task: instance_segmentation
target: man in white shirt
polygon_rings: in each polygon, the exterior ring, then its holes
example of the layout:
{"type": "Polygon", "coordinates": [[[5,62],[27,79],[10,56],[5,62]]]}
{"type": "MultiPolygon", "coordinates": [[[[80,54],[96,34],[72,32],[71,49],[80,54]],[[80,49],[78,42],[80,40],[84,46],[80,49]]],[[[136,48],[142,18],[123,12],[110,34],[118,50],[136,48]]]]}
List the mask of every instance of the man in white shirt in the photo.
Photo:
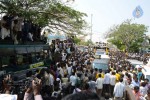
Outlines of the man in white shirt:
{"type": "Polygon", "coordinates": [[[73,93],[73,91],[75,88],[75,86],[77,82],[77,76],[76,78],[74,71],[70,77],[71,89],[71,91],[69,92],[73,93]]]}
{"type": "Polygon", "coordinates": [[[69,76],[70,76],[72,71],[72,67],[70,63],[69,65],[66,64],[67,71],[69,76]]]}
{"type": "Polygon", "coordinates": [[[113,95],[114,87],[116,83],[116,79],[115,72],[112,72],[112,74],[110,78],[110,93],[112,97],[113,95]]]}
{"type": "Polygon", "coordinates": [[[117,82],[114,88],[114,94],[115,100],[122,100],[124,94],[125,88],[124,84],[122,83],[123,81],[122,77],[118,83],[117,82]]]}
{"type": "Polygon", "coordinates": [[[52,88],[53,90],[54,82],[54,76],[50,73],[49,75],[50,85],[52,88]]]}
{"type": "Polygon", "coordinates": [[[0,100],[17,100],[18,96],[17,98],[17,95],[5,94],[0,94],[0,100]]]}
{"type": "Polygon", "coordinates": [[[64,77],[64,72],[60,65],[59,64],[57,70],[58,70],[60,75],[63,77],[64,77]]]}
{"type": "Polygon", "coordinates": [[[105,94],[106,93],[110,93],[110,80],[111,74],[110,76],[110,71],[108,70],[105,75],[104,78],[104,82],[103,83],[104,87],[102,88],[105,88],[103,93],[105,94]]]}
{"type": "Polygon", "coordinates": [[[96,83],[97,93],[100,98],[101,96],[101,95],[103,87],[103,77],[102,79],[101,75],[100,73],[96,81],[96,83]]]}
{"type": "Polygon", "coordinates": [[[62,61],[65,61],[67,56],[67,54],[63,52],[62,53],[62,61]]]}

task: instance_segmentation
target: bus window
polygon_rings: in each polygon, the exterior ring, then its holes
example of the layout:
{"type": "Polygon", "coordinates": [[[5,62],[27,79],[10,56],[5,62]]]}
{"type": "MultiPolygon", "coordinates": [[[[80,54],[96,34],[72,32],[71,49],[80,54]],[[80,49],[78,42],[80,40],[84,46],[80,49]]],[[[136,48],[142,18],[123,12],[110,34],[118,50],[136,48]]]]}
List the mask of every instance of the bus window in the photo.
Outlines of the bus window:
{"type": "Polygon", "coordinates": [[[36,63],[36,53],[31,53],[32,58],[32,62],[35,63],[36,63]]]}
{"type": "Polygon", "coordinates": [[[31,53],[27,55],[28,57],[27,56],[29,64],[32,64],[33,62],[32,58],[32,54],[31,53]]]}
{"type": "Polygon", "coordinates": [[[22,65],[23,63],[23,55],[17,55],[17,63],[18,65],[22,65]]]}
{"type": "Polygon", "coordinates": [[[23,54],[23,63],[28,64],[29,62],[28,63],[28,58],[27,54],[23,54]]]}
{"type": "Polygon", "coordinates": [[[1,59],[2,67],[5,67],[9,65],[9,61],[10,57],[6,56],[0,58],[3,58],[1,59]]]}

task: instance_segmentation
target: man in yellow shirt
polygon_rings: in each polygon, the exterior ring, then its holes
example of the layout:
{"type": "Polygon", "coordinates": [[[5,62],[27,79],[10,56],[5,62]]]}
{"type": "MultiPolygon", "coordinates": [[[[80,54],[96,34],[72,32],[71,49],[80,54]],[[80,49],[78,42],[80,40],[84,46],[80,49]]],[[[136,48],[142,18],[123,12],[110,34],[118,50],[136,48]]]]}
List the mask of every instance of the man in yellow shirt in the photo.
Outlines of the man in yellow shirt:
{"type": "Polygon", "coordinates": [[[101,74],[101,78],[104,78],[104,74],[101,69],[100,69],[96,76],[96,80],[99,76],[99,74],[101,74]]]}
{"type": "Polygon", "coordinates": [[[120,75],[117,70],[115,76],[116,76],[116,80],[118,83],[120,79],[120,75]]]}

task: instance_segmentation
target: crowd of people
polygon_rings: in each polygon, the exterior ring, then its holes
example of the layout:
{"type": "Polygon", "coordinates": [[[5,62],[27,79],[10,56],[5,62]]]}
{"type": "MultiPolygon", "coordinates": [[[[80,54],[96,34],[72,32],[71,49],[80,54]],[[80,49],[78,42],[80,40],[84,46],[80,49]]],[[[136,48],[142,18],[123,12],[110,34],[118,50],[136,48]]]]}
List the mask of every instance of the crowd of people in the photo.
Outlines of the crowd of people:
{"type": "MultiPolygon", "coordinates": [[[[70,40],[62,42],[62,41],[57,40],[52,42],[51,46],[51,59],[53,60],[51,64],[48,68],[39,70],[36,70],[36,73],[28,72],[27,76],[32,78],[32,82],[30,86],[26,87],[25,92],[23,99],[26,100],[101,100],[103,96],[105,100],[109,100],[113,99],[118,100],[123,100],[125,97],[125,93],[126,87],[130,88],[132,92],[131,93],[135,96],[135,100],[150,100],[150,87],[149,80],[144,78],[144,76],[141,70],[142,70],[142,65],[137,68],[136,68],[127,61],[124,53],[119,51],[115,52],[109,52],[110,60],[108,64],[108,69],[104,71],[105,70],[99,69],[93,69],[92,64],[92,62],[94,58],[94,53],[90,51],[86,52],[81,52],[74,43],[74,42],[70,40]]],[[[6,82],[12,78],[9,75],[3,79],[3,89],[5,94],[11,93],[11,85],[6,82]]]]}
{"type": "MultiPolygon", "coordinates": [[[[134,95],[136,100],[148,100],[150,99],[149,97],[150,93],[149,95],[150,87],[149,81],[147,78],[146,80],[142,71],[143,66],[141,65],[139,65],[135,66],[133,65],[128,61],[125,59],[127,58],[122,55],[126,55],[121,52],[115,52],[114,54],[114,52],[110,54],[111,59],[109,64],[109,68],[110,68],[112,72],[112,76],[113,76],[115,77],[111,77],[110,80],[112,80],[116,78],[116,82],[115,80],[113,81],[118,83],[116,83],[111,85],[111,87],[114,87],[114,92],[113,90],[114,96],[116,91],[116,95],[118,95],[118,93],[122,93],[120,91],[122,86],[124,87],[128,86],[132,91],[133,95],[134,95]],[[120,83],[118,82],[120,79],[120,83]],[[120,84],[122,85],[117,85],[120,84]],[[114,76],[113,74],[114,72],[114,76]]],[[[118,97],[123,97],[121,95],[118,97]]],[[[116,97],[117,97],[119,96],[117,96],[116,97]]]]}
{"type": "Polygon", "coordinates": [[[18,15],[6,15],[2,17],[0,21],[0,40],[9,40],[9,41],[11,40],[15,43],[13,44],[18,44],[23,43],[27,41],[40,41],[41,39],[41,27],[39,25],[35,24],[31,21],[24,19],[22,16],[18,15]]]}

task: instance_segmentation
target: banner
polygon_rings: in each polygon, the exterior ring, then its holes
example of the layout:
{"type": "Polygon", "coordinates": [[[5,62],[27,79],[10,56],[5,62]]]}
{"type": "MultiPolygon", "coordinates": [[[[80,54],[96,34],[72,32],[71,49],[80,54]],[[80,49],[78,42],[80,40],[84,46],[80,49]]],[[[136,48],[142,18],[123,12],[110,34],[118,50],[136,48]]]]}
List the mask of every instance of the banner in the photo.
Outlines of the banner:
{"type": "Polygon", "coordinates": [[[44,65],[44,62],[40,62],[33,64],[29,65],[30,69],[39,67],[44,65]]]}

